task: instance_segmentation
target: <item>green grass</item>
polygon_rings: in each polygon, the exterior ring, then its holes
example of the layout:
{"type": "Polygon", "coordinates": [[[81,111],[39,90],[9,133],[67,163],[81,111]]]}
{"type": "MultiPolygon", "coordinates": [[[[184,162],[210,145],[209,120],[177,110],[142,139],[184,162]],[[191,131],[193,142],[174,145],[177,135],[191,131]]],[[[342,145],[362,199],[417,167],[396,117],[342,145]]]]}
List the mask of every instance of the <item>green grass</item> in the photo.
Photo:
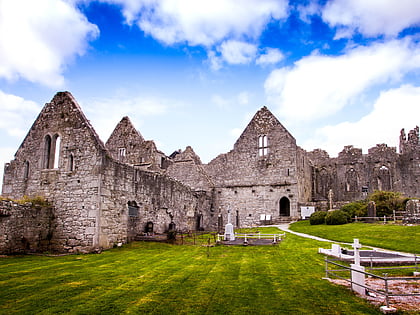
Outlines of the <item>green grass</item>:
{"type": "Polygon", "coordinates": [[[323,255],[317,254],[317,249],[324,243],[288,234],[285,240],[278,246],[245,247],[241,246],[217,246],[213,247],[195,246],[184,246],[145,242],[134,243],[98,254],[55,257],[36,256],[0,257],[0,314],[53,314],[57,313],[80,314],[287,314],[381,314],[376,309],[344,287],[334,285],[323,279],[324,273],[323,255]]]}
{"type": "Polygon", "coordinates": [[[407,226],[390,224],[374,223],[354,223],[342,225],[310,225],[309,220],[294,223],[290,225],[290,229],[297,232],[305,233],[340,242],[345,242],[352,243],[354,238],[358,238],[361,244],[388,249],[411,253],[420,254],[420,226],[407,226]]]}

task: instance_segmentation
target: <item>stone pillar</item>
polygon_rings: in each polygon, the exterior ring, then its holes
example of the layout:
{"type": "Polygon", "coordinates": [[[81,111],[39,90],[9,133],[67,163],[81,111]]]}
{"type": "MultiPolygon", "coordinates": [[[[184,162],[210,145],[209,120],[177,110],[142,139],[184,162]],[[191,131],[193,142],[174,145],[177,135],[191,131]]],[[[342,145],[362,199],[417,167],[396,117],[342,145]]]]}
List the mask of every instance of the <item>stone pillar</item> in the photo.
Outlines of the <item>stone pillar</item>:
{"type": "Polygon", "coordinates": [[[234,241],[235,239],[233,224],[231,222],[231,216],[230,209],[228,209],[228,222],[225,227],[225,228],[224,240],[230,241],[234,241]]]}

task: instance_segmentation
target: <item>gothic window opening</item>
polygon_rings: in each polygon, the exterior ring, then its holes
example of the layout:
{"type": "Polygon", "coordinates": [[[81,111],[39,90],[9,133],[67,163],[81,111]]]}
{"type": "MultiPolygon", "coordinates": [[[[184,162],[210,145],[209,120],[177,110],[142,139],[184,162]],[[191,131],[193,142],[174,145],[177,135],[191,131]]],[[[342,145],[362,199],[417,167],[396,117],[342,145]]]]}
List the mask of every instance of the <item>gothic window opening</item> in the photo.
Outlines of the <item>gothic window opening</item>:
{"type": "Polygon", "coordinates": [[[260,135],[258,138],[258,148],[259,156],[267,156],[268,154],[268,140],[267,135],[260,135]]]}
{"type": "Polygon", "coordinates": [[[54,137],[54,141],[53,145],[54,149],[54,159],[53,168],[55,168],[55,169],[59,167],[60,153],[61,139],[59,135],[55,135],[54,137]]]}
{"type": "Polygon", "coordinates": [[[118,160],[122,161],[126,155],[126,148],[119,148],[118,151],[118,160]]]}
{"type": "Polygon", "coordinates": [[[25,161],[24,164],[24,178],[25,180],[28,179],[29,175],[29,161],[25,161]]]}
{"type": "Polygon", "coordinates": [[[73,154],[71,154],[69,155],[68,166],[68,171],[72,172],[73,170],[74,172],[74,158],[73,154]]]}
{"type": "Polygon", "coordinates": [[[46,135],[44,141],[44,154],[43,161],[44,159],[43,166],[43,167],[47,169],[50,168],[51,162],[51,142],[52,144],[51,137],[48,135],[46,135]]]}
{"type": "Polygon", "coordinates": [[[348,192],[355,192],[359,191],[358,186],[358,175],[355,169],[354,168],[350,168],[346,173],[345,175],[346,177],[346,185],[345,190],[348,192]]]}

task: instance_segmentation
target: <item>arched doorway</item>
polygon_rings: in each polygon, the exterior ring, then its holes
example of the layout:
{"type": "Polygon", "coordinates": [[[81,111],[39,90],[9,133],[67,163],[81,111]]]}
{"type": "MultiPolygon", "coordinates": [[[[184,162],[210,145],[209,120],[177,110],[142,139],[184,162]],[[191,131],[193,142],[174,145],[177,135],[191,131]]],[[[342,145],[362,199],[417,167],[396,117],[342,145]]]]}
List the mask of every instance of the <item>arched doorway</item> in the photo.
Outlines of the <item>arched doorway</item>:
{"type": "Polygon", "coordinates": [[[280,216],[290,216],[290,200],[286,197],[282,197],[279,202],[280,212],[280,216]]]}

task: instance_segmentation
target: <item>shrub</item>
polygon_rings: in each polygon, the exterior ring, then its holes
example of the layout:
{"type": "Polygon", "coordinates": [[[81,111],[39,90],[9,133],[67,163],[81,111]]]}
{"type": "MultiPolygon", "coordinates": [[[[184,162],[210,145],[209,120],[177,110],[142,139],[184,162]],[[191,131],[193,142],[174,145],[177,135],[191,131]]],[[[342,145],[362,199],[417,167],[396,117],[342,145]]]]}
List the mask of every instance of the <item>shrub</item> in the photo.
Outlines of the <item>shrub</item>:
{"type": "Polygon", "coordinates": [[[324,224],[325,222],[325,218],[327,214],[327,212],[323,211],[317,211],[313,213],[312,213],[309,219],[311,225],[315,225],[324,224]]]}
{"type": "Polygon", "coordinates": [[[378,218],[386,215],[388,216],[393,214],[393,210],[400,211],[405,210],[405,204],[408,200],[402,194],[398,192],[386,191],[376,191],[368,196],[368,201],[374,201],[376,205],[376,210],[378,218]]]}
{"type": "Polygon", "coordinates": [[[335,211],[328,212],[328,213],[325,218],[325,223],[328,225],[340,225],[348,223],[350,218],[348,214],[345,212],[341,210],[333,210],[335,211]]]}
{"type": "Polygon", "coordinates": [[[344,211],[345,212],[351,217],[356,217],[354,216],[362,217],[367,216],[367,201],[365,200],[359,200],[361,201],[356,201],[343,205],[340,210],[344,211]]]}

